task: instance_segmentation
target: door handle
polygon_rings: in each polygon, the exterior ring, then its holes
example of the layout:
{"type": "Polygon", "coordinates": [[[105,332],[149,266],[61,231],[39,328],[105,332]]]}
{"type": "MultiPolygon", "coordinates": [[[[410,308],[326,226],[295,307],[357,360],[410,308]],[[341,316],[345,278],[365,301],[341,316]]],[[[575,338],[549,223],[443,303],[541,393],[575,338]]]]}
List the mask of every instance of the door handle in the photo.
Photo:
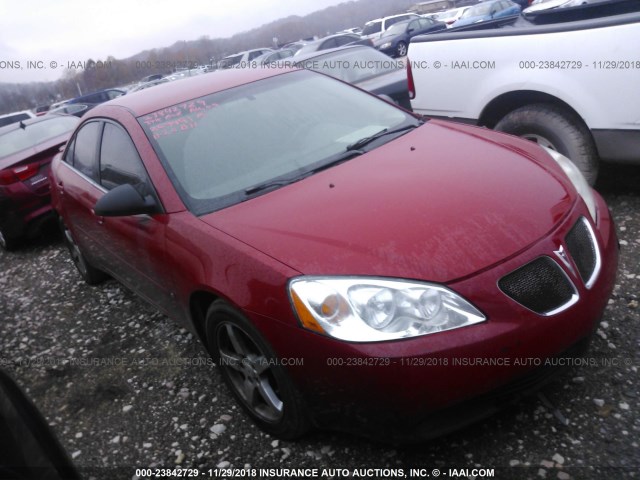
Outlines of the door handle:
{"type": "Polygon", "coordinates": [[[101,216],[97,216],[96,218],[97,220],[97,224],[99,225],[103,225],[105,220],[105,218],[101,216]]]}
{"type": "Polygon", "coordinates": [[[57,182],[57,188],[60,195],[63,195],[64,193],[64,187],[62,182],[57,182]]]}

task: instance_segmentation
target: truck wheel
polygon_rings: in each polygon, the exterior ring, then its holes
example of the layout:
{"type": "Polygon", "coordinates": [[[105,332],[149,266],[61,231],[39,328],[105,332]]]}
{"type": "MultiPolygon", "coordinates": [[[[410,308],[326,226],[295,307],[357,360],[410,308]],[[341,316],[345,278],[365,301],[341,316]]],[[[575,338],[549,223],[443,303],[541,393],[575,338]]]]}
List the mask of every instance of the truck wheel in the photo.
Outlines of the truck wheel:
{"type": "Polygon", "coordinates": [[[407,52],[407,47],[406,43],[402,42],[397,43],[396,52],[396,56],[398,57],[402,57],[406,56],[407,52]]]}
{"type": "Polygon", "coordinates": [[[258,425],[270,434],[285,439],[293,439],[301,436],[309,429],[309,424],[303,403],[287,372],[277,361],[277,357],[258,331],[247,319],[223,301],[217,300],[209,307],[206,317],[206,338],[210,353],[220,368],[224,380],[236,397],[258,425]]]}
{"type": "Polygon", "coordinates": [[[516,109],[500,120],[495,127],[496,130],[523,137],[551,149],[555,150],[569,158],[580,170],[589,184],[593,185],[597,179],[599,158],[591,134],[582,120],[575,114],[561,107],[550,104],[533,104],[516,109]]]}

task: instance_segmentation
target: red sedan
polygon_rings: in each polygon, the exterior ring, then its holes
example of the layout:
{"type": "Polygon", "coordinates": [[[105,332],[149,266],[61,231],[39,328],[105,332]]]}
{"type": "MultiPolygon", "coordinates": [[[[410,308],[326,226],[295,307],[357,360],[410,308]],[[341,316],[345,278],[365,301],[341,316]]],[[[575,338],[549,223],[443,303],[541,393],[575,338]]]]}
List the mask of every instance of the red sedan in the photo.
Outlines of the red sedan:
{"type": "Polygon", "coordinates": [[[99,282],[107,272],[189,328],[205,343],[234,395],[259,425],[274,435],[293,439],[313,425],[376,434],[388,439],[433,436],[484,416],[521,393],[533,389],[555,372],[556,358],[581,354],[606,306],[617,273],[618,245],[608,208],[567,158],[521,139],[491,131],[417,117],[366,92],[312,71],[257,70],[220,72],[149,89],[96,107],[86,116],[52,169],[53,197],[74,262],[87,282],[99,282]]]}
{"type": "Polygon", "coordinates": [[[35,235],[44,221],[50,218],[53,213],[50,194],[49,175],[51,161],[68,139],[79,122],[78,118],[71,116],[50,115],[20,122],[0,128],[0,248],[10,249],[18,245],[23,237],[35,235]]]}

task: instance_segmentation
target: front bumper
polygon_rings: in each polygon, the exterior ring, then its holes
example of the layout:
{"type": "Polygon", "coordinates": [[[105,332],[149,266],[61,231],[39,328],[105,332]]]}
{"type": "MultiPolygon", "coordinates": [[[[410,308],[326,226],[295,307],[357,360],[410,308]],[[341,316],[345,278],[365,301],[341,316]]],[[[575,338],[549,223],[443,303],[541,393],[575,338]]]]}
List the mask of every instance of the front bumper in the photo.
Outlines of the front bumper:
{"type": "Polygon", "coordinates": [[[590,290],[583,285],[579,276],[562,265],[578,290],[579,300],[569,308],[555,315],[541,316],[516,303],[499,290],[497,283],[502,277],[542,255],[551,256],[580,217],[589,216],[582,202],[577,202],[572,210],[546,237],[501,263],[469,277],[458,280],[447,285],[471,302],[487,316],[486,322],[468,327],[400,341],[373,343],[349,343],[336,340],[262,317],[251,316],[280,357],[303,359],[303,365],[288,367],[288,371],[307,403],[315,424],[319,426],[379,436],[388,440],[405,440],[412,437],[427,438],[440,435],[486,416],[510,401],[537,388],[560,369],[547,367],[571,365],[567,359],[582,353],[603,313],[614,285],[618,260],[618,242],[609,212],[601,196],[597,195],[598,221],[594,227],[602,261],[601,269],[590,290]]]}

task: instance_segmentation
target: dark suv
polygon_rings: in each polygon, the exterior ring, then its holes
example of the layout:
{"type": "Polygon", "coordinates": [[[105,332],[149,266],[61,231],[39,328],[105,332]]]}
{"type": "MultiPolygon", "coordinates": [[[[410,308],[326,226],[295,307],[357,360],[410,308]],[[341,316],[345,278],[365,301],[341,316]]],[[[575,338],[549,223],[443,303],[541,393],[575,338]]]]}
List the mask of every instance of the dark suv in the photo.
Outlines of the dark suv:
{"type": "Polygon", "coordinates": [[[106,89],[99,91],[95,92],[72,99],[67,103],[73,103],[96,104],[103,103],[123,95],[126,93],[124,90],[116,89],[106,89]]]}

